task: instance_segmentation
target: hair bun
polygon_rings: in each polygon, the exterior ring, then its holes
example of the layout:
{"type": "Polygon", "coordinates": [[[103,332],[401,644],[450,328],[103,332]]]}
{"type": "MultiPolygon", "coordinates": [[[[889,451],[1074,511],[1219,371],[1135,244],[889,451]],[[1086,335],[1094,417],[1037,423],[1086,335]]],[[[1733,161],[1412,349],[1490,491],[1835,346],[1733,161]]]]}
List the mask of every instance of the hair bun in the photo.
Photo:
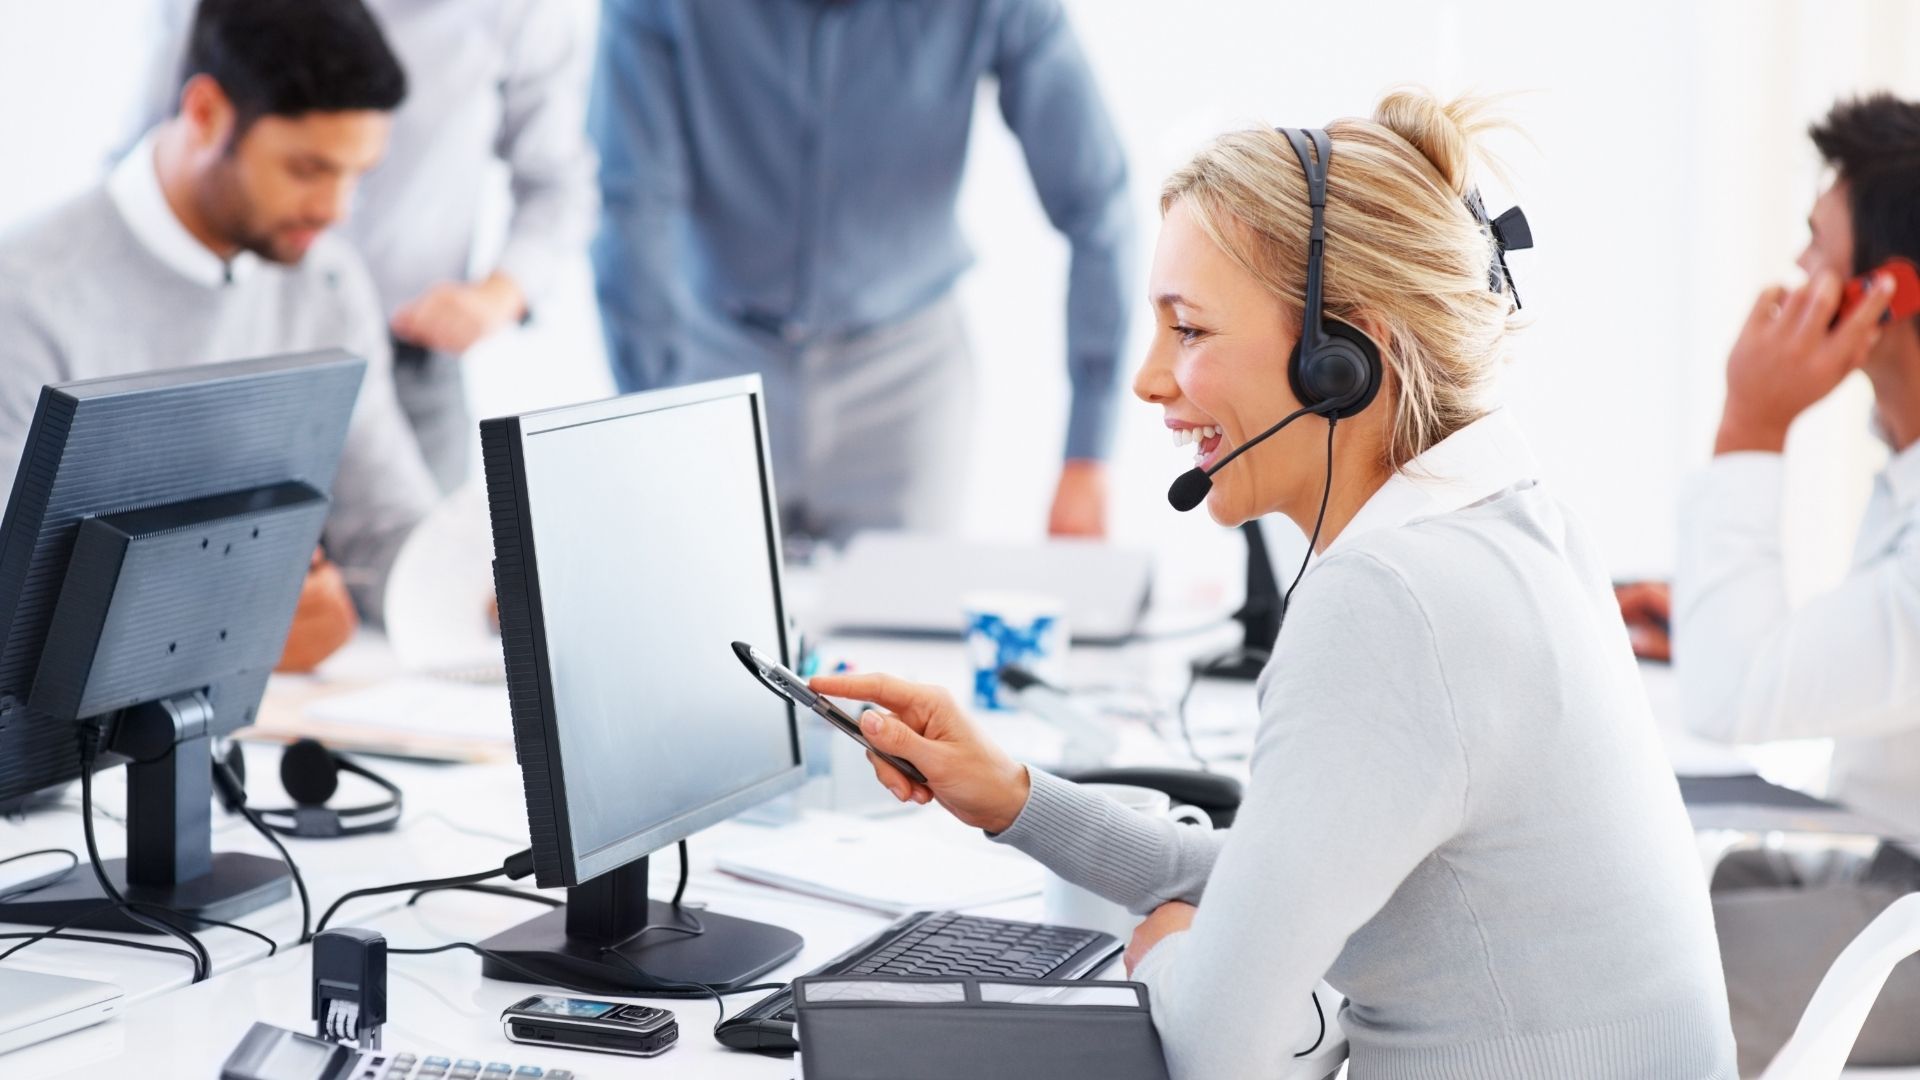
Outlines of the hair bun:
{"type": "Polygon", "coordinates": [[[1374,113],[1374,121],[1401,137],[1429,161],[1444,184],[1457,194],[1464,196],[1470,187],[1469,170],[1476,153],[1475,141],[1481,132],[1498,124],[1488,117],[1485,103],[1479,99],[1462,97],[1443,103],[1427,90],[1416,88],[1401,88],[1391,92],[1380,101],[1374,113]]]}

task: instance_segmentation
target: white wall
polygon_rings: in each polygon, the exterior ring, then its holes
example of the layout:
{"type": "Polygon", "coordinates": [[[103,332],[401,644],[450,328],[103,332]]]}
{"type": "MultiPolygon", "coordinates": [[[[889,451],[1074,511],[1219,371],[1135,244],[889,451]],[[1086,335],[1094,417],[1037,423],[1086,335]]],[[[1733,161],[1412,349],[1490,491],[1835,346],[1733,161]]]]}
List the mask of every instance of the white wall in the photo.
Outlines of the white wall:
{"type": "MultiPolygon", "coordinates": [[[[1153,238],[1157,182],[1211,134],[1238,125],[1315,123],[1368,111],[1381,91],[1400,82],[1513,95],[1507,109],[1529,137],[1499,143],[1541,247],[1511,259],[1533,325],[1520,341],[1505,393],[1534,438],[1551,480],[1603,539],[1618,572],[1663,571],[1671,562],[1673,505],[1680,476],[1704,457],[1720,399],[1720,360],[1753,294],[1765,281],[1788,278],[1819,172],[1803,130],[1838,94],[1879,87],[1920,94],[1920,74],[1900,67],[1920,42],[1920,14],[1895,0],[1703,0],[1694,4],[1627,0],[1604,6],[1409,0],[1315,6],[1257,0],[1066,0],[1129,150],[1145,260],[1153,238]]],[[[1039,535],[1062,439],[1064,247],[1041,215],[1014,144],[985,91],[961,210],[980,261],[963,286],[980,365],[975,477],[965,495],[969,531],[994,538],[1039,535]]],[[[0,0],[0,226],[91,182],[121,128],[147,39],[144,0],[0,0]]],[[[1864,434],[1865,392],[1851,385],[1797,430],[1790,544],[1802,589],[1838,571],[1877,450],[1864,434]]],[[[500,340],[474,359],[475,404],[487,414],[594,396],[607,390],[583,263],[544,325],[500,340]]],[[[1196,516],[1176,517],[1164,505],[1164,485],[1185,466],[1146,407],[1128,401],[1114,467],[1116,536],[1206,561],[1237,556],[1237,544],[1196,516]]],[[[1149,315],[1143,299],[1133,311],[1136,355],[1149,315]]],[[[1488,191],[1496,213],[1511,199],[1488,191]]]]}

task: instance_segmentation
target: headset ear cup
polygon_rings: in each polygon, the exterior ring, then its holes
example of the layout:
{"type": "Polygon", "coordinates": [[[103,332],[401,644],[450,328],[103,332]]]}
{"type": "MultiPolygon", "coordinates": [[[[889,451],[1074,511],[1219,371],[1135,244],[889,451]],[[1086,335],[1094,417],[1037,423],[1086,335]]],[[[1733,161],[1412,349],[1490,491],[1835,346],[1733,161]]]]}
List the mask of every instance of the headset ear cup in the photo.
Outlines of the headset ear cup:
{"type": "Polygon", "coordinates": [[[1323,319],[1325,339],[1312,355],[1302,359],[1298,343],[1289,361],[1288,369],[1291,388],[1303,406],[1312,407],[1339,401],[1339,407],[1325,411],[1329,417],[1346,418],[1365,410],[1377,395],[1383,378],[1378,346],[1365,333],[1345,322],[1328,317],[1323,319]]]}
{"type": "Polygon", "coordinates": [[[313,739],[299,739],[287,747],[282,756],[280,770],[282,783],[288,794],[298,806],[322,806],[337,792],[339,768],[333,754],[324,745],[313,739]]]}

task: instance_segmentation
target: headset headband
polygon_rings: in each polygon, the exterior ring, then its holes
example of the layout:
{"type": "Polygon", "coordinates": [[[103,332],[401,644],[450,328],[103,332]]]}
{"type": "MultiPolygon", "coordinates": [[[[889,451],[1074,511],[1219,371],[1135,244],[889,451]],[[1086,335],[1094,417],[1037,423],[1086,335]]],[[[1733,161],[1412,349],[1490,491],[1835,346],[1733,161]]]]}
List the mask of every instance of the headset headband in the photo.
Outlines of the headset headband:
{"type": "MultiPolygon", "coordinates": [[[[1325,339],[1321,313],[1326,183],[1331,152],[1330,139],[1323,129],[1277,128],[1290,143],[1306,175],[1312,218],[1309,240],[1306,293],[1303,316],[1303,340],[1309,351],[1325,339]]],[[[1530,226],[1522,210],[1516,205],[1495,218],[1489,216],[1477,187],[1462,199],[1476,223],[1489,232],[1495,245],[1495,263],[1490,269],[1490,291],[1508,293],[1516,310],[1521,306],[1514,280],[1506,261],[1506,251],[1532,248],[1533,244],[1530,226]]]]}
{"type": "Polygon", "coordinates": [[[1331,155],[1331,145],[1327,133],[1320,129],[1280,128],[1299,159],[1307,180],[1309,205],[1311,210],[1306,287],[1303,309],[1302,356],[1308,356],[1325,341],[1325,333],[1322,318],[1322,273],[1327,174],[1331,155]]]}

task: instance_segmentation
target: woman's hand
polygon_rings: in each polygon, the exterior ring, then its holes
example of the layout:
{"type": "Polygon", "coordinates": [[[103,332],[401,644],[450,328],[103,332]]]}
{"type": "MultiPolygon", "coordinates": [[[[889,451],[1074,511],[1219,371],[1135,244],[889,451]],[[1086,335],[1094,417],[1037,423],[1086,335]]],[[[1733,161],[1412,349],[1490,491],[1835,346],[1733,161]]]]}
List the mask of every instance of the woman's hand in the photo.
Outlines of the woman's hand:
{"type": "Polygon", "coordinates": [[[1124,965],[1130,977],[1138,965],[1159,942],[1169,935],[1187,930],[1191,926],[1197,907],[1183,901],[1170,901],[1156,908],[1135,930],[1124,953],[1124,965]]]}
{"type": "Polygon", "coordinates": [[[935,799],[963,823],[997,834],[1011,825],[1025,805],[1029,790],[1027,770],[979,733],[947,692],[936,687],[911,683],[886,675],[819,675],[808,682],[814,693],[872,701],[888,711],[869,710],[861,719],[862,732],[877,749],[909,762],[928,779],[925,785],[917,784],[873,754],[868,755],[879,780],[900,800],[924,803],[935,799]]]}

